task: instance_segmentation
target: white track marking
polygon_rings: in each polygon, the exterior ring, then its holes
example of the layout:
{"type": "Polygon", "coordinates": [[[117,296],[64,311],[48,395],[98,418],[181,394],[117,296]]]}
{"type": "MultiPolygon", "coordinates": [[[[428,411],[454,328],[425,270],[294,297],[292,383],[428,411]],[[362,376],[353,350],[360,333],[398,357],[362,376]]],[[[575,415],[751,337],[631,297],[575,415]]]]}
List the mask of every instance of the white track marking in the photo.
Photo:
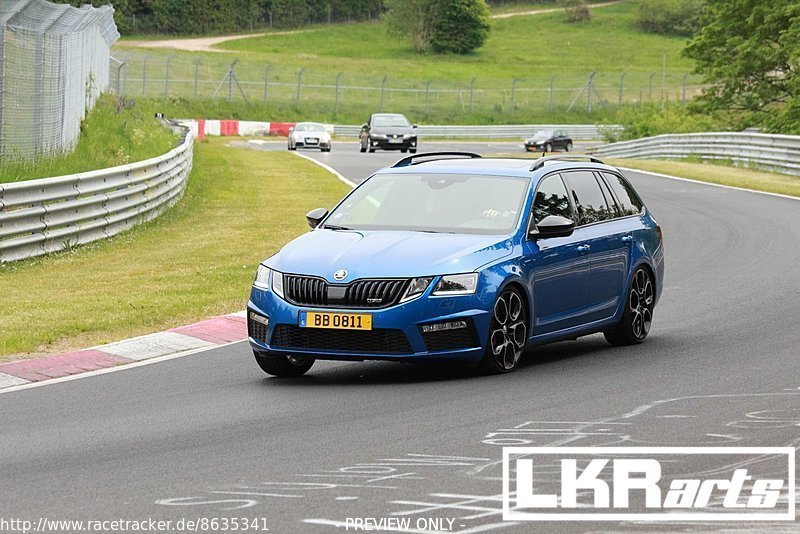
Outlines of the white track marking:
{"type": "Polygon", "coordinates": [[[2,373],[0,373],[0,388],[6,388],[10,387],[23,385],[29,383],[29,381],[24,379],[2,373]]]}
{"type": "Polygon", "coordinates": [[[732,186],[679,177],[671,175],[625,167],[616,167],[624,171],[625,171],[650,175],[658,177],[665,178],[709,186],[752,193],[793,200],[800,200],[800,197],[751,189],[732,186]]]}
{"type": "Polygon", "coordinates": [[[247,340],[237,340],[232,342],[193,349],[178,353],[165,355],[118,366],[57,378],[47,380],[39,382],[33,382],[17,386],[0,389],[0,395],[43,386],[47,386],[69,381],[81,379],[114,372],[121,371],[170,360],[229,346],[239,343],[243,343],[247,340]]]}
{"type": "Polygon", "coordinates": [[[327,164],[323,163],[303,154],[296,152],[292,153],[297,156],[307,160],[323,168],[338,178],[342,182],[349,186],[349,187],[353,188],[357,185],[355,183],[345,177],[333,168],[327,164]]]}
{"type": "Polygon", "coordinates": [[[173,332],[165,331],[107,344],[102,347],[103,352],[135,360],[142,360],[165,355],[182,352],[189,350],[217,346],[216,344],[197,338],[173,332]]]}

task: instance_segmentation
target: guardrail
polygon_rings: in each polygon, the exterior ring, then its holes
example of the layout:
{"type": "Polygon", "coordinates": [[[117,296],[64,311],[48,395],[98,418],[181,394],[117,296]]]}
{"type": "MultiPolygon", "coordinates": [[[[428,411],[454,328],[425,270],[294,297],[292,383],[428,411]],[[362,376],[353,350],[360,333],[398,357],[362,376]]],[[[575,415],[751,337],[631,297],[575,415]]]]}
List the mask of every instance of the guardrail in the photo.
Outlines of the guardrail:
{"type": "MultiPolygon", "coordinates": [[[[417,127],[418,136],[423,137],[470,138],[528,138],[540,130],[563,130],[574,140],[580,141],[602,139],[601,130],[619,131],[623,128],[618,125],[573,125],[457,125],[453,126],[433,125],[421,125],[417,127]]],[[[357,137],[362,127],[353,125],[334,125],[334,135],[346,137],[357,137]]]]}
{"type": "Polygon", "coordinates": [[[800,136],[776,135],[746,132],[720,132],[716,133],[670,134],[604,145],[590,149],[589,153],[605,158],[664,159],[673,159],[696,158],[703,160],[716,160],[729,161],[738,165],[755,167],[770,171],[793,175],[800,175],[800,136]]]}
{"type": "Polygon", "coordinates": [[[184,135],[178,147],[161,156],[131,164],[106,169],[58,177],[0,184],[0,262],[8,262],[47,254],[112,236],[142,222],[153,219],[178,201],[184,190],[192,166],[193,148],[193,137],[190,131],[184,129],[184,135]]]}

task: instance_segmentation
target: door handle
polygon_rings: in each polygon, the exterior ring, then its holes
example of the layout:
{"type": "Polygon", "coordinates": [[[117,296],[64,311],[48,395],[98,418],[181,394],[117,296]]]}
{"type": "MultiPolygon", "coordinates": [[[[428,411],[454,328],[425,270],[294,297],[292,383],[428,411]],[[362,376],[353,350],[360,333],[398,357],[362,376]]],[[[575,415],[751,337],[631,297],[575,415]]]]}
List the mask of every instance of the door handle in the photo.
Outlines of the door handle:
{"type": "Polygon", "coordinates": [[[581,253],[586,253],[590,251],[590,245],[581,245],[577,247],[577,251],[581,253]]]}
{"type": "Polygon", "coordinates": [[[633,239],[631,235],[624,235],[621,239],[623,243],[631,243],[633,239]]]}

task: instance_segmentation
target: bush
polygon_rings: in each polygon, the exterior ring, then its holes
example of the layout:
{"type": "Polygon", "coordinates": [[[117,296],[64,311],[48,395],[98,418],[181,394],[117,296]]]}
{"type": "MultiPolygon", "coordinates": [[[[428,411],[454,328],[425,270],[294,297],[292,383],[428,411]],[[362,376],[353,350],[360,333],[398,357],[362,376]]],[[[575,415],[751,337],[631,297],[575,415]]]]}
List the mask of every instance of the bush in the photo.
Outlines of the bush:
{"type": "Polygon", "coordinates": [[[638,18],[637,23],[642,30],[651,33],[691,37],[700,29],[700,16],[705,0],[639,0],[638,18]]]}
{"type": "Polygon", "coordinates": [[[567,22],[572,23],[581,23],[591,21],[591,13],[585,1],[581,0],[560,0],[560,3],[564,8],[567,15],[567,22]]]}
{"type": "Polygon", "coordinates": [[[490,15],[488,6],[484,0],[452,0],[445,2],[438,2],[432,23],[432,29],[431,48],[438,53],[447,53],[466,54],[472,52],[484,44],[490,29],[490,15]]]}
{"type": "Polygon", "coordinates": [[[632,106],[622,108],[617,112],[616,123],[623,126],[623,130],[619,132],[611,130],[600,131],[607,142],[615,142],[672,133],[687,133],[709,131],[727,131],[741,129],[742,125],[738,124],[734,125],[727,117],[693,113],[684,106],[677,104],[666,105],[654,104],[648,104],[636,107],[632,106]]]}

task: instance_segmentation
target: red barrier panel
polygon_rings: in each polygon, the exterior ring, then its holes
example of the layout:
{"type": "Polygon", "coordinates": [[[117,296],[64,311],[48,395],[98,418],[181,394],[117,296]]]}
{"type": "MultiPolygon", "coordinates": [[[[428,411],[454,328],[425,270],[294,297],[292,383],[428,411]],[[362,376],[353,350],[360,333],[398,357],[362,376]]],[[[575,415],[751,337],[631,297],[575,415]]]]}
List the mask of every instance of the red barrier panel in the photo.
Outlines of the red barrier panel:
{"type": "Polygon", "coordinates": [[[279,136],[288,136],[290,128],[294,127],[296,123],[289,123],[271,122],[269,134],[279,136]]]}
{"type": "Polygon", "coordinates": [[[205,135],[205,119],[199,119],[195,122],[197,122],[197,139],[198,141],[202,141],[204,139],[205,135]]]}
{"type": "Polygon", "coordinates": [[[239,127],[239,120],[220,120],[220,136],[237,136],[239,127]]]}

